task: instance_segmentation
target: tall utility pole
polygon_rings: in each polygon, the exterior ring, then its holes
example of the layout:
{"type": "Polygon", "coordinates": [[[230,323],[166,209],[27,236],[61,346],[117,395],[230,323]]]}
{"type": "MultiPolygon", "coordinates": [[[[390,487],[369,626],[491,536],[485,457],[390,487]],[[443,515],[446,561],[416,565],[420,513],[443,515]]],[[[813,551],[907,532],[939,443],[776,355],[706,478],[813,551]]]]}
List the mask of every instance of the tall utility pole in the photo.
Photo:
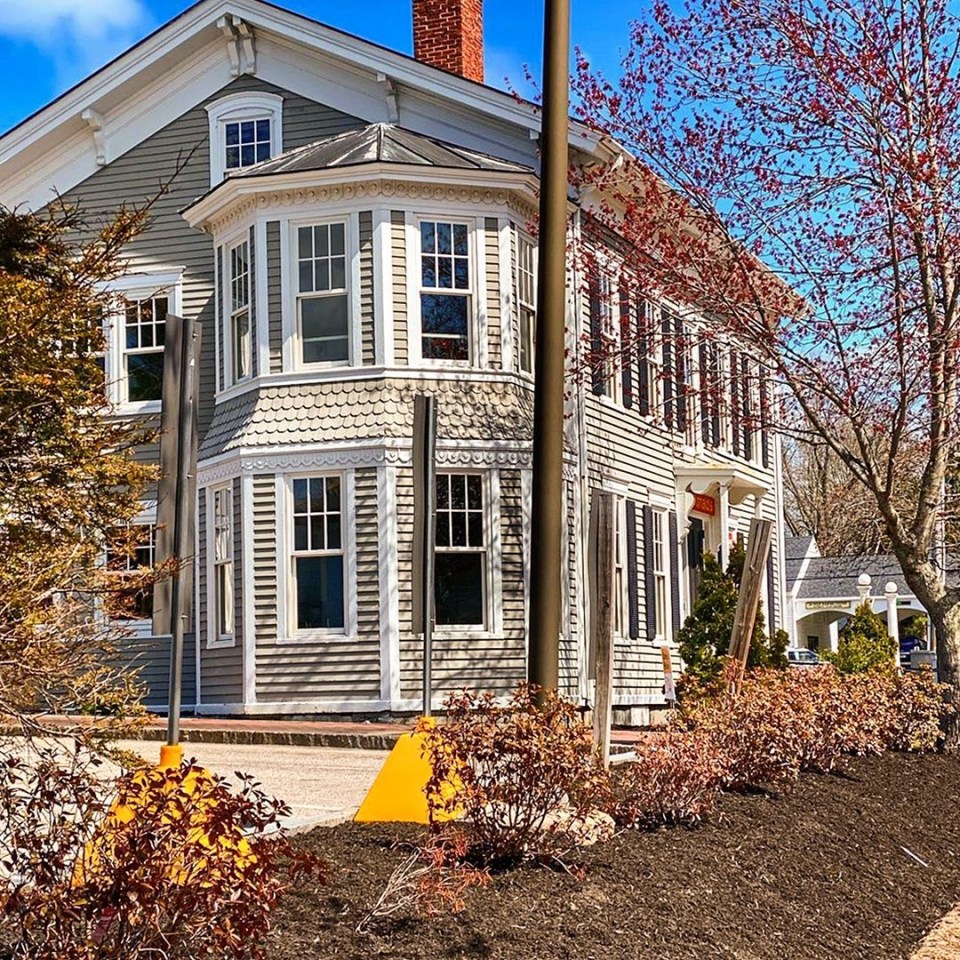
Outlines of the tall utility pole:
{"type": "Polygon", "coordinates": [[[544,54],[539,225],[539,254],[536,339],[530,577],[531,598],[528,679],[544,688],[556,689],[558,681],[559,642],[561,610],[562,465],[564,424],[564,357],[566,294],[566,242],[568,169],[569,47],[570,20],[569,0],[545,0],[544,54]]]}

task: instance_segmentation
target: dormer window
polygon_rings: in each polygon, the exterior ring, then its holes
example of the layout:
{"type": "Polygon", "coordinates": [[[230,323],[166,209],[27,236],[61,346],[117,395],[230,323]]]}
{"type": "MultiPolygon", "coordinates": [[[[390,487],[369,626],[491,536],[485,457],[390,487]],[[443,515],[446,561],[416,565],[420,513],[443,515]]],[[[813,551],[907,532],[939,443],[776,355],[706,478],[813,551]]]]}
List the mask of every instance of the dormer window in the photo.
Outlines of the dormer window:
{"type": "Polygon", "coordinates": [[[282,97],[270,93],[250,92],[231,94],[219,99],[207,106],[210,128],[210,155],[211,185],[217,185],[229,172],[249,167],[278,155],[282,150],[282,97]]]}
{"type": "Polygon", "coordinates": [[[271,145],[271,119],[267,117],[247,120],[230,121],[225,124],[225,170],[232,170],[250,166],[270,158],[272,154],[271,145]]]}

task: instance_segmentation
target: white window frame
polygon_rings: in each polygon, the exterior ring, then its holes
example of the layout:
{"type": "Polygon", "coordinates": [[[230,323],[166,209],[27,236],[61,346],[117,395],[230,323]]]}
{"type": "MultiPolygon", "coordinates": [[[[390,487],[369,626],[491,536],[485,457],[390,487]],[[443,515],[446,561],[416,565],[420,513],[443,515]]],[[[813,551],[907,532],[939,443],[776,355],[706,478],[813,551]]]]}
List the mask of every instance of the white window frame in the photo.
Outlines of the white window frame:
{"type": "MultiPolygon", "coordinates": [[[[452,639],[468,637],[479,639],[499,638],[503,631],[501,547],[500,530],[500,503],[499,472],[454,467],[437,470],[436,477],[455,475],[479,476],[481,480],[481,490],[484,519],[483,526],[485,561],[482,566],[484,578],[483,589],[484,623],[471,625],[435,624],[434,637],[452,639]]],[[[458,548],[443,548],[445,552],[456,552],[458,548]]]]}
{"type": "Polygon", "coordinates": [[[483,363],[481,344],[480,317],[483,309],[481,291],[486,276],[480,268],[478,229],[476,220],[449,212],[417,214],[414,220],[414,242],[412,251],[408,245],[407,256],[413,259],[408,270],[408,290],[412,305],[408,305],[411,319],[415,318],[415,342],[409,345],[411,359],[417,359],[426,366],[480,367],[483,363]],[[422,228],[424,223],[465,226],[467,230],[469,284],[467,288],[455,288],[424,287],[422,283],[422,228]],[[421,295],[433,293],[442,296],[465,296],[467,301],[467,359],[430,358],[423,355],[423,325],[421,295]]]}
{"type": "Polygon", "coordinates": [[[651,517],[652,527],[650,539],[653,546],[653,556],[644,560],[650,564],[653,576],[655,600],[662,600],[662,605],[655,602],[655,613],[662,613],[663,623],[656,625],[654,641],[655,646],[672,642],[672,593],[671,572],[672,550],[676,548],[670,543],[669,520],[669,510],[651,502],[651,517]]]}
{"type": "Polygon", "coordinates": [[[317,468],[276,476],[277,516],[278,624],[277,641],[280,645],[357,639],[358,630],[357,570],[355,480],[355,471],[349,470],[317,468]],[[315,628],[302,630],[297,628],[295,558],[299,554],[294,549],[294,480],[337,477],[341,483],[341,549],[344,565],[344,628],[315,628]]]}
{"type": "Polygon", "coordinates": [[[207,578],[207,649],[233,647],[236,642],[235,606],[236,602],[235,592],[236,570],[235,566],[236,550],[236,538],[233,481],[208,488],[206,494],[207,560],[206,564],[207,578]],[[229,508],[227,514],[229,525],[229,556],[221,560],[217,556],[217,497],[226,494],[229,508]],[[228,577],[230,604],[230,624],[232,628],[229,633],[220,633],[219,628],[219,600],[218,579],[219,567],[228,567],[230,572],[228,577]]]}
{"type": "Polygon", "coordinates": [[[538,247],[528,235],[518,231],[516,237],[517,241],[516,286],[517,320],[517,369],[522,374],[533,377],[535,368],[536,322],[536,299],[538,260],[538,247]],[[523,362],[525,326],[529,323],[529,369],[525,369],[523,362]],[[530,299],[524,299],[524,285],[521,278],[526,272],[529,276],[530,299]],[[524,269],[525,249],[529,252],[529,271],[524,269]]]}
{"type": "Polygon", "coordinates": [[[258,348],[253,321],[253,306],[251,294],[255,277],[251,267],[251,252],[249,231],[245,231],[234,240],[224,245],[223,269],[225,274],[222,279],[223,305],[222,313],[224,322],[220,335],[223,339],[223,371],[224,389],[250,381],[253,377],[253,367],[254,353],[258,348]],[[234,308],[234,290],[236,279],[233,274],[233,256],[235,251],[246,246],[246,290],[247,298],[244,306],[234,308]],[[238,378],[236,366],[237,358],[236,352],[235,321],[243,311],[247,316],[248,353],[247,358],[248,373],[238,378]]]}
{"type": "Polygon", "coordinates": [[[125,337],[126,329],[125,300],[143,300],[155,297],[166,297],[168,301],[168,312],[177,315],[182,315],[182,272],[132,275],[117,279],[107,285],[110,303],[104,311],[104,363],[107,398],[118,413],[131,415],[160,413],[162,400],[132,401],[128,400],[128,385],[126,375],[126,358],[125,337]]]}
{"type": "Polygon", "coordinates": [[[210,159],[210,186],[215,186],[223,180],[226,174],[226,124],[246,120],[269,119],[271,123],[271,159],[282,152],[283,137],[282,132],[283,98],[279,95],[262,92],[245,92],[228,95],[217,100],[207,106],[209,129],[210,159]]]}
{"type": "MultiPolygon", "coordinates": [[[[362,355],[359,280],[359,231],[356,213],[336,216],[307,216],[291,218],[282,234],[286,238],[281,249],[283,286],[284,343],[289,345],[289,352],[284,349],[284,370],[297,371],[317,371],[359,366],[362,355]],[[304,362],[300,315],[300,298],[316,294],[301,294],[299,290],[299,228],[340,224],[344,226],[344,246],[347,313],[348,357],[346,361],[326,361],[311,363],[304,362]]],[[[334,295],[331,290],[325,294],[334,295]]]]}

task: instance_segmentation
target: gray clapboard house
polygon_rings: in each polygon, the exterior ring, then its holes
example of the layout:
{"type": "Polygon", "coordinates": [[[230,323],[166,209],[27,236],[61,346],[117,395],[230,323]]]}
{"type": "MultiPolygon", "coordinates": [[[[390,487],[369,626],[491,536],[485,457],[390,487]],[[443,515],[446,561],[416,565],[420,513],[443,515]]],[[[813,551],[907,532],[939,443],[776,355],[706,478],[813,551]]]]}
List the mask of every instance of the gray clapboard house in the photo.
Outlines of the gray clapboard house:
{"type": "MultiPolygon", "coordinates": [[[[151,196],[169,179],[149,228],[133,245],[106,330],[108,390],[118,416],[157,416],[165,313],[192,315],[203,325],[194,628],[188,651],[186,704],[208,714],[289,715],[373,714],[419,710],[420,642],[411,629],[412,503],[411,438],[413,397],[433,392],[439,407],[436,679],[439,693],[461,686],[503,692],[524,676],[533,349],[538,114],[531,106],[483,83],[480,0],[450,0],[453,16],[437,21],[425,0],[414,0],[415,59],[257,0],[202,0],[0,139],[0,204],[41,208],[57,192],[95,219],[151,196]]],[[[615,705],[637,722],[664,705],[660,646],[671,646],[691,605],[704,549],[722,553],[755,515],[777,525],[763,596],[769,622],[780,625],[783,606],[781,491],[778,439],[756,415],[766,402],[760,368],[750,354],[699,338],[705,319],[637,298],[590,213],[592,198],[572,200],[567,343],[576,366],[592,341],[620,336],[610,303],[650,331],[648,354],[586,381],[571,377],[566,432],[562,687],[572,698],[589,698],[591,507],[599,490],[615,494],[617,507],[615,705]],[[692,345],[682,358],[660,330],[680,324],[692,345]],[[718,401],[700,380],[708,367],[721,373],[728,392],[718,401]],[[586,251],[603,266],[588,278],[579,266],[586,251]]],[[[157,706],[165,701],[166,649],[144,613],[129,641],[157,706]]],[[[570,143],[575,162],[610,159],[610,146],[574,123],[570,143]]],[[[156,499],[143,503],[143,550],[129,562],[150,564],[156,499]]]]}

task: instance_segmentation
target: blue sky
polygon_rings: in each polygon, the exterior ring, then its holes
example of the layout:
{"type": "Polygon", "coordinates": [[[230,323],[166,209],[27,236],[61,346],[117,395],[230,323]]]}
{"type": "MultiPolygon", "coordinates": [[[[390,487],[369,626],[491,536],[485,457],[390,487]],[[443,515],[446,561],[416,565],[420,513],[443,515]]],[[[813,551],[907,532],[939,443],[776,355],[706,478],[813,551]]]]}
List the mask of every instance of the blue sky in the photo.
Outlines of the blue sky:
{"type": "MultiPolygon", "coordinates": [[[[190,0],[0,0],[0,86],[5,92],[0,101],[0,131],[6,130],[190,5],[190,0]]],[[[502,87],[504,75],[523,91],[523,63],[529,64],[537,78],[540,73],[543,0],[485,0],[485,50],[487,82],[502,87]]],[[[395,49],[411,53],[411,0],[277,0],[283,6],[395,49]]],[[[572,0],[573,40],[589,54],[595,63],[614,73],[619,52],[627,45],[627,22],[643,0],[572,0]]]]}

